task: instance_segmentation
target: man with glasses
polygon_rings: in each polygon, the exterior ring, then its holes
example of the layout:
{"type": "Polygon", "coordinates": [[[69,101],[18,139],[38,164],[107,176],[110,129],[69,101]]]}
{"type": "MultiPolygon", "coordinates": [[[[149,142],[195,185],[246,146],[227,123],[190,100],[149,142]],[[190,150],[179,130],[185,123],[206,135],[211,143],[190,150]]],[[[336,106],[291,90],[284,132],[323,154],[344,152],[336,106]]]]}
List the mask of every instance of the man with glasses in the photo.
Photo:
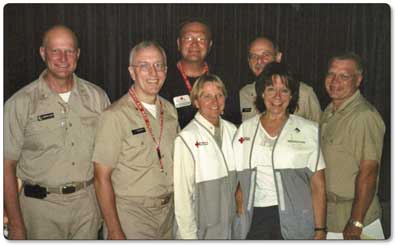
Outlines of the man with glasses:
{"type": "Polygon", "coordinates": [[[176,110],[172,104],[158,95],[166,77],[167,69],[166,54],[160,45],[151,41],[142,41],[131,50],[129,64],[129,73],[134,82],[128,93],[103,112],[100,118],[95,143],[93,158],[95,170],[95,180],[96,192],[105,222],[104,231],[104,237],[108,239],[172,239],[172,228],[174,217],[173,192],[173,144],[179,130],[176,110]]]}
{"type": "MultiPolygon", "coordinates": [[[[279,47],[271,40],[266,37],[258,37],[251,42],[248,49],[248,63],[255,80],[261,73],[267,64],[273,61],[281,62],[282,54],[279,50],[279,47]]],[[[313,121],[319,122],[321,111],[320,105],[316,95],[311,87],[300,81],[299,97],[298,106],[295,112],[295,114],[313,121]]],[[[255,90],[255,81],[244,86],[240,91],[240,108],[242,117],[242,121],[244,121],[259,113],[255,106],[256,93],[255,90]]]]}
{"type": "Polygon", "coordinates": [[[342,53],[331,58],[328,64],[328,70],[325,81],[325,87],[332,101],[322,114],[321,123],[321,145],[326,164],[327,214],[328,239],[342,238],[347,239],[384,239],[383,231],[380,220],[381,214],[381,209],[377,194],[378,177],[385,130],[385,125],[379,113],[360,93],[359,87],[363,78],[363,70],[361,58],[353,53],[342,53]]]}
{"type": "Polygon", "coordinates": [[[93,166],[91,161],[94,136],[100,114],[110,103],[106,93],[99,87],[78,77],[74,72],[76,68],[80,54],[77,38],[74,32],[66,26],[58,25],[46,30],[40,50],[41,59],[46,63],[46,68],[41,74],[38,79],[17,92],[4,105],[4,202],[9,221],[9,239],[97,239],[98,233],[102,219],[98,208],[93,185],[93,166]],[[17,177],[23,181],[21,193],[17,192],[17,177]]]}
{"type": "MultiPolygon", "coordinates": [[[[194,83],[202,75],[208,73],[213,73],[213,67],[209,66],[205,60],[213,44],[212,37],[212,33],[210,27],[203,21],[199,19],[191,19],[184,22],[180,25],[177,41],[177,46],[181,56],[181,58],[176,65],[169,67],[169,72],[166,83],[161,91],[161,95],[173,103],[177,110],[181,128],[185,127],[194,117],[197,111],[193,106],[190,97],[190,93],[194,83]]],[[[239,123],[239,114],[238,110],[235,110],[236,114],[231,112],[232,109],[238,109],[229,105],[225,106],[224,117],[235,123],[239,123]]],[[[221,75],[222,80],[225,82],[230,82],[221,75]]],[[[232,98],[232,91],[228,90],[232,98]]],[[[232,102],[230,100],[226,102],[232,102]]]]}

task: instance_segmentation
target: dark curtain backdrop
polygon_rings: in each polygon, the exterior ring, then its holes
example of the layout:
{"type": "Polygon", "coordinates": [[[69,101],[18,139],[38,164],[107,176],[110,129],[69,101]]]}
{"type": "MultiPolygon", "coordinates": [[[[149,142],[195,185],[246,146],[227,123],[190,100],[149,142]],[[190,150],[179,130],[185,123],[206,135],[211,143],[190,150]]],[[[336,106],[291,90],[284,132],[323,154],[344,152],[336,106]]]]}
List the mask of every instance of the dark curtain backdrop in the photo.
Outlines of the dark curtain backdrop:
{"type": "Polygon", "coordinates": [[[361,55],[366,62],[366,71],[361,90],[370,102],[374,104],[383,117],[387,127],[382,162],[380,185],[380,196],[382,200],[390,200],[390,63],[390,6],[383,4],[8,4],[4,8],[4,100],[8,99],[11,95],[23,86],[36,79],[44,68],[38,52],[43,32],[49,27],[59,23],[66,24],[74,30],[79,38],[81,53],[77,74],[82,77],[104,88],[113,102],[126,92],[131,82],[127,71],[129,51],[136,44],[145,39],[156,39],[166,50],[170,65],[178,59],[176,43],[177,25],[183,20],[189,17],[201,17],[206,19],[211,26],[214,34],[214,44],[208,59],[209,63],[219,67],[221,73],[226,73],[232,77],[231,81],[225,81],[228,89],[236,91],[246,84],[248,75],[247,56],[246,47],[255,36],[264,34],[271,37],[278,42],[283,53],[283,60],[289,64],[297,77],[314,87],[323,109],[329,102],[323,83],[328,58],[336,50],[351,50],[361,55]]]}

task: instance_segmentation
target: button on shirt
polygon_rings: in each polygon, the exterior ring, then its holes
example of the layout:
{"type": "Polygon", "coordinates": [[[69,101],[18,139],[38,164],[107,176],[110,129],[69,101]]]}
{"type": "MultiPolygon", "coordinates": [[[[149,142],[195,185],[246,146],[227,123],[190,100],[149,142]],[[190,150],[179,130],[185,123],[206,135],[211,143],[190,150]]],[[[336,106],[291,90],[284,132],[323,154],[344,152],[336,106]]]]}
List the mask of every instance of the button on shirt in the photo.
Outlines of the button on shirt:
{"type": "Polygon", "coordinates": [[[107,96],[103,90],[97,86],[73,75],[74,81],[68,104],[58,95],[50,90],[43,77],[46,71],[44,71],[38,79],[20,90],[7,101],[4,107],[4,159],[17,160],[17,176],[23,180],[32,183],[48,186],[57,186],[76,181],[87,181],[93,177],[93,167],[91,161],[96,123],[100,113],[110,103],[107,96]]]}
{"type": "MultiPolygon", "coordinates": [[[[113,168],[112,177],[112,183],[116,196],[121,198],[136,197],[158,197],[166,195],[173,192],[173,149],[175,137],[177,136],[179,129],[176,110],[169,102],[161,98],[164,112],[163,131],[160,147],[164,171],[162,172],[160,168],[160,164],[156,149],[156,144],[153,140],[139,111],[129,94],[127,94],[107,108],[100,118],[95,143],[95,149],[93,155],[93,161],[113,168]]],[[[159,115],[157,114],[156,119],[146,110],[156,141],[158,142],[160,133],[160,124],[159,115]]],[[[157,110],[159,114],[159,98],[156,102],[157,110]]]]}
{"type": "Polygon", "coordinates": [[[353,198],[355,189],[355,180],[358,173],[361,160],[376,160],[380,165],[385,127],[380,115],[372,105],[357,91],[354,95],[347,100],[334,113],[332,103],[327,107],[322,116],[321,123],[321,141],[322,149],[327,166],[325,174],[326,174],[327,191],[331,192],[344,198],[353,198]]]}

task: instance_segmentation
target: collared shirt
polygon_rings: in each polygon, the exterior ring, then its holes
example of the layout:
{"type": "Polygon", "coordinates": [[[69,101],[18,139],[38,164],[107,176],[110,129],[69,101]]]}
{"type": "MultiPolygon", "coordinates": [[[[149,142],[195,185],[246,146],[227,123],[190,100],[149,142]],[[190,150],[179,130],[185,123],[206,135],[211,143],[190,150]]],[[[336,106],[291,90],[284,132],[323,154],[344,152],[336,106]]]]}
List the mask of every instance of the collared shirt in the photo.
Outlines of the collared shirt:
{"type": "MultiPolygon", "coordinates": [[[[185,84],[184,80],[180,72],[175,65],[170,65],[168,71],[166,81],[160,91],[160,95],[162,96],[170,102],[177,108],[178,118],[181,129],[185,127],[194,117],[197,111],[193,104],[190,100],[190,93],[187,88],[185,84]],[[188,103],[184,101],[190,101],[188,103]]],[[[240,124],[240,114],[237,103],[238,103],[238,98],[236,98],[238,95],[237,91],[232,90],[232,86],[227,86],[228,98],[225,102],[226,104],[224,112],[223,118],[235,124],[240,124]]],[[[216,69],[209,66],[209,72],[217,75],[221,78],[225,85],[230,84],[233,82],[231,80],[232,76],[225,74],[220,74],[216,73],[216,69]]],[[[196,81],[199,77],[187,77],[192,87],[196,81]]]]}
{"type": "MultiPolygon", "coordinates": [[[[300,81],[299,97],[298,106],[294,114],[310,120],[314,121],[318,123],[320,119],[321,112],[321,108],[318,100],[316,95],[311,87],[300,81]]],[[[244,86],[240,91],[239,95],[240,97],[240,108],[242,116],[242,122],[260,113],[256,109],[255,103],[256,97],[255,82],[253,82],[244,86]]]]}
{"type": "Polygon", "coordinates": [[[17,160],[17,176],[23,180],[32,183],[48,186],[57,186],[72,182],[87,181],[93,177],[93,167],[91,159],[97,120],[100,114],[110,103],[106,94],[101,88],[80,78],[73,74],[74,84],[67,104],[59,95],[51,91],[44,79],[45,70],[37,80],[24,87],[15,94],[5,103],[4,110],[4,159],[17,160]]]}
{"type": "MultiPolygon", "coordinates": [[[[160,150],[164,169],[161,171],[159,159],[157,154],[156,145],[151,136],[142,116],[128,93],[105,110],[100,118],[95,141],[95,147],[93,155],[93,162],[113,167],[112,178],[112,183],[116,196],[121,198],[136,197],[160,197],[173,192],[173,150],[174,140],[179,130],[176,110],[169,102],[158,96],[156,101],[157,113],[159,113],[159,100],[162,101],[164,113],[163,132],[160,144],[160,150]]],[[[156,119],[145,109],[151,125],[153,133],[157,142],[159,141],[160,129],[160,116],[156,115],[156,119]]]]}
{"type": "Polygon", "coordinates": [[[327,164],[326,175],[327,192],[331,192],[344,198],[353,198],[355,189],[355,180],[359,170],[359,165],[362,160],[376,160],[380,165],[385,127],[383,120],[380,115],[374,107],[358,91],[348,99],[334,112],[332,103],[326,108],[322,116],[321,123],[321,141],[324,157],[327,164]]]}
{"type": "Polygon", "coordinates": [[[236,185],[235,168],[232,144],[232,140],[237,127],[221,118],[220,125],[222,146],[216,145],[216,139],[214,138],[216,127],[206,119],[197,111],[194,119],[181,131],[175,142],[174,161],[175,166],[174,170],[175,196],[175,212],[177,223],[179,227],[178,234],[179,238],[184,239],[229,239],[230,229],[235,213],[234,195],[236,185]]]}

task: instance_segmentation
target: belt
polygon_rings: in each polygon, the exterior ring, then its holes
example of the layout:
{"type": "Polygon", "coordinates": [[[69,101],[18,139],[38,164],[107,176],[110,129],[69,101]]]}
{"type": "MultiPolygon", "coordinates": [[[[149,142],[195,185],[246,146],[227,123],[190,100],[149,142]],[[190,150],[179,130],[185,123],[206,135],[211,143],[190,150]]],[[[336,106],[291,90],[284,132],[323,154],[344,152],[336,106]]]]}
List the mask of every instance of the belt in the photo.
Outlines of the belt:
{"type": "Polygon", "coordinates": [[[173,193],[171,193],[163,196],[157,197],[131,197],[127,199],[131,201],[131,202],[140,204],[141,205],[144,207],[160,207],[168,204],[171,200],[172,199],[173,193]]]}
{"type": "Polygon", "coordinates": [[[24,181],[24,186],[36,188],[34,189],[40,189],[46,191],[47,194],[53,193],[54,194],[70,194],[78,191],[87,187],[93,183],[94,181],[94,179],[93,178],[88,181],[78,182],[74,182],[60,186],[56,187],[49,187],[37,185],[33,185],[29,183],[25,182],[24,181]]]}
{"type": "Polygon", "coordinates": [[[347,198],[339,196],[331,192],[327,192],[326,196],[327,202],[333,203],[348,202],[353,201],[353,198],[347,198]]]}

